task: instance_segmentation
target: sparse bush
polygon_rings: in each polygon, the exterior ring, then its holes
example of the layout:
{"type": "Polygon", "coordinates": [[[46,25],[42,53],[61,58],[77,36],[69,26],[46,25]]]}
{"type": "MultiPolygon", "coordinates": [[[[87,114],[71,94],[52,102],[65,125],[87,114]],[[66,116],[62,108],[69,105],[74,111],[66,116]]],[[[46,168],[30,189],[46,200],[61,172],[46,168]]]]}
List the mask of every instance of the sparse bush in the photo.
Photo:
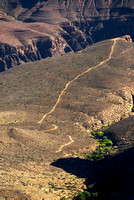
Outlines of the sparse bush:
{"type": "Polygon", "coordinates": [[[113,142],[105,136],[103,138],[103,144],[105,144],[107,146],[112,146],[113,144],[113,142]]]}
{"type": "Polygon", "coordinates": [[[74,200],[86,200],[87,199],[85,195],[83,195],[85,194],[81,192],[74,200]]]}
{"type": "Polygon", "coordinates": [[[99,193],[97,192],[93,193],[92,192],[92,197],[98,197],[99,195],[99,193]]]}
{"type": "Polygon", "coordinates": [[[79,195],[72,200],[89,200],[96,199],[97,196],[98,198],[99,194],[100,193],[96,192],[92,193],[88,191],[84,191],[84,192],[79,193],[79,195]]]}
{"type": "Polygon", "coordinates": [[[92,153],[90,154],[88,154],[87,158],[90,160],[95,161],[99,160],[104,159],[104,157],[110,153],[111,149],[112,145],[113,147],[113,143],[109,138],[108,140],[107,136],[104,136],[104,132],[100,131],[95,131],[91,133],[95,139],[97,139],[100,143],[99,147],[92,153]]]}
{"type": "Polygon", "coordinates": [[[96,132],[92,132],[92,136],[93,135],[95,139],[102,139],[104,134],[104,132],[100,131],[94,131],[96,132]]]}
{"type": "MultiPolygon", "coordinates": [[[[91,133],[96,140],[97,138],[97,142],[98,140],[100,144],[99,145],[97,149],[93,152],[87,155],[87,158],[92,161],[95,161],[103,159],[110,153],[111,149],[112,145],[113,147],[113,143],[109,138],[108,140],[107,136],[104,136],[104,132],[100,131],[94,131],[91,133]]],[[[96,183],[94,183],[88,186],[88,191],[86,191],[79,193],[77,197],[73,197],[75,198],[72,200],[100,200],[100,196],[99,192],[96,191],[98,190],[96,186],[97,186],[96,183]]]]}
{"type": "Polygon", "coordinates": [[[59,200],[68,200],[64,197],[59,200]]]}
{"type": "Polygon", "coordinates": [[[86,197],[87,198],[91,197],[91,193],[87,191],[84,191],[83,193],[86,197]]]}
{"type": "Polygon", "coordinates": [[[111,147],[105,147],[105,151],[106,153],[110,153],[111,149],[111,147]]]}
{"type": "Polygon", "coordinates": [[[105,143],[101,143],[99,146],[103,148],[107,146],[106,145],[105,143]]]}
{"type": "Polygon", "coordinates": [[[88,187],[90,190],[94,188],[96,184],[97,183],[93,183],[88,186],[88,187]]]}

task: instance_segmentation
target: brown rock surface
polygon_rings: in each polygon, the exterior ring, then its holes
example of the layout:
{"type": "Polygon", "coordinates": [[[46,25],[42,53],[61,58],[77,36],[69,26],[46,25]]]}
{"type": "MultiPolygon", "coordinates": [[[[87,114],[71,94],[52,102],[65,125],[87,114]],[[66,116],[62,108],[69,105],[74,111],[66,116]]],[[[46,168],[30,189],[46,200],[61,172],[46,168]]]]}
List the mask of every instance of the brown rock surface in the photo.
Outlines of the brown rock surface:
{"type": "Polygon", "coordinates": [[[124,39],[129,42],[132,42],[132,40],[130,36],[128,35],[126,35],[122,37],[124,39]]]}

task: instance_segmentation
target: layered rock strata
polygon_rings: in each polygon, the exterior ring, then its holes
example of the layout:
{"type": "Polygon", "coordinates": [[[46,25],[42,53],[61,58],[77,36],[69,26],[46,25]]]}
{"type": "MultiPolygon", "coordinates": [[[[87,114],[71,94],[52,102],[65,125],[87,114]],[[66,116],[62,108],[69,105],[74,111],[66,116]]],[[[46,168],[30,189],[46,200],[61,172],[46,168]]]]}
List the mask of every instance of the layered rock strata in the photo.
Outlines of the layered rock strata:
{"type": "Polygon", "coordinates": [[[36,1],[14,0],[10,1],[4,0],[0,0],[0,10],[2,10],[0,17],[2,24],[0,31],[0,39],[1,47],[9,45],[8,50],[17,46],[18,53],[15,53],[16,58],[8,53],[3,57],[0,53],[1,65],[1,71],[8,68],[12,67],[17,64],[24,62],[38,60],[44,58],[53,56],[72,51],[77,51],[81,50],[94,43],[107,39],[118,37],[125,35],[130,35],[133,41],[134,37],[134,15],[133,2],[132,0],[128,1],[105,1],[101,0],[94,1],[84,0],[80,1],[76,0],[73,1],[69,0],[58,0],[54,1],[46,0],[36,1]],[[18,56],[19,52],[18,48],[24,51],[24,55],[21,60],[22,55],[18,56]],[[17,29],[12,30],[11,24],[16,27],[17,25],[17,29]],[[14,18],[9,17],[4,13],[7,13],[14,18]],[[7,29],[6,30],[2,28],[6,24],[7,29]],[[8,37],[13,39],[7,40],[8,37]],[[8,35],[6,39],[4,35],[8,35]],[[25,23],[20,23],[21,20],[25,23]],[[7,59],[4,57],[10,57],[7,59]]]}

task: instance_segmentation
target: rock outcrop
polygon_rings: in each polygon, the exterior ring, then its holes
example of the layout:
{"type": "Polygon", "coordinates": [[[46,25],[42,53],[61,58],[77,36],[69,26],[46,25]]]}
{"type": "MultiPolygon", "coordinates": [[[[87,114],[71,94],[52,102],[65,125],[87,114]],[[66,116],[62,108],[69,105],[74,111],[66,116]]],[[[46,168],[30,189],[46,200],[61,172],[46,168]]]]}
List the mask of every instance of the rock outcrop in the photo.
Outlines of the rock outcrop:
{"type": "Polygon", "coordinates": [[[52,41],[50,38],[42,38],[35,41],[32,41],[31,39],[31,44],[29,44],[21,46],[17,46],[17,47],[6,44],[0,43],[0,72],[4,71],[14,66],[19,65],[25,62],[35,61],[61,54],[71,51],[70,47],[69,47],[62,41],[58,39],[60,38],[54,38],[56,39],[52,41]]]}
{"type": "Polygon", "coordinates": [[[126,35],[122,37],[124,39],[128,42],[132,42],[132,40],[130,36],[128,35],[126,35]]]}
{"type": "Polygon", "coordinates": [[[5,44],[0,44],[0,72],[4,71],[12,67],[20,64],[24,62],[34,61],[42,59],[41,58],[41,56],[37,48],[34,44],[32,45],[31,45],[16,47],[5,44]]]}
{"type": "Polygon", "coordinates": [[[67,20],[72,21],[87,20],[91,20],[91,19],[95,20],[95,18],[103,20],[115,19],[119,17],[123,18],[124,17],[132,16],[133,12],[133,0],[126,0],[128,1],[120,0],[121,1],[110,0],[106,1],[102,0],[96,0],[98,1],[92,0],[72,0],[74,1],[68,0],[36,0],[32,0],[28,1],[24,0],[10,0],[12,1],[4,0],[0,0],[1,6],[4,9],[9,13],[13,15],[17,18],[24,21],[41,21],[55,23],[59,23],[59,22],[67,20]]]}
{"type": "Polygon", "coordinates": [[[35,61],[49,57],[62,54],[73,50],[70,47],[67,43],[59,34],[60,29],[52,25],[47,24],[43,23],[26,23],[28,24],[23,23],[11,18],[11,17],[7,16],[3,13],[1,13],[0,16],[1,27],[0,32],[0,72],[4,71],[16,65],[18,65],[25,62],[35,61]]]}

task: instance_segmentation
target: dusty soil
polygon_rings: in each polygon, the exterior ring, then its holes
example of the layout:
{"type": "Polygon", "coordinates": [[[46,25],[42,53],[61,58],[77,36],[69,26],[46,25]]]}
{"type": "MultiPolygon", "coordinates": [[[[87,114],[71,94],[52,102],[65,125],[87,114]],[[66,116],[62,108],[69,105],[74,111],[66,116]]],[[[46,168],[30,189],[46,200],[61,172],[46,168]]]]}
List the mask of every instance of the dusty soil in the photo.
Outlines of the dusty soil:
{"type": "Polygon", "coordinates": [[[128,43],[122,38],[102,42],[94,45],[80,52],[44,60],[39,62],[23,64],[0,74],[0,91],[1,95],[0,110],[0,153],[1,167],[0,174],[1,196],[6,199],[10,199],[11,190],[14,199],[20,194],[26,198],[34,200],[40,199],[57,200],[64,196],[71,198],[76,193],[85,187],[83,175],[79,180],[77,176],[51,165],[51,163],[60,158],[77,157],[81,155],[81,153],[94,150],[98,144],[90,135],[90,131],[119,121],[122,117],[126,118],[131,113],[131,109],[133,105],[133,100],[132,98],[134,81],[133,60],[133,51],[134,47],[133,43],[128,43]],[[4,190],[8,191],[7,192],[8,197],[5,196],[4,190]],[[56,103],[60,95],[60,102],[56,103]],[[71,84],[66,88],[67,83],[71,84]]]}

